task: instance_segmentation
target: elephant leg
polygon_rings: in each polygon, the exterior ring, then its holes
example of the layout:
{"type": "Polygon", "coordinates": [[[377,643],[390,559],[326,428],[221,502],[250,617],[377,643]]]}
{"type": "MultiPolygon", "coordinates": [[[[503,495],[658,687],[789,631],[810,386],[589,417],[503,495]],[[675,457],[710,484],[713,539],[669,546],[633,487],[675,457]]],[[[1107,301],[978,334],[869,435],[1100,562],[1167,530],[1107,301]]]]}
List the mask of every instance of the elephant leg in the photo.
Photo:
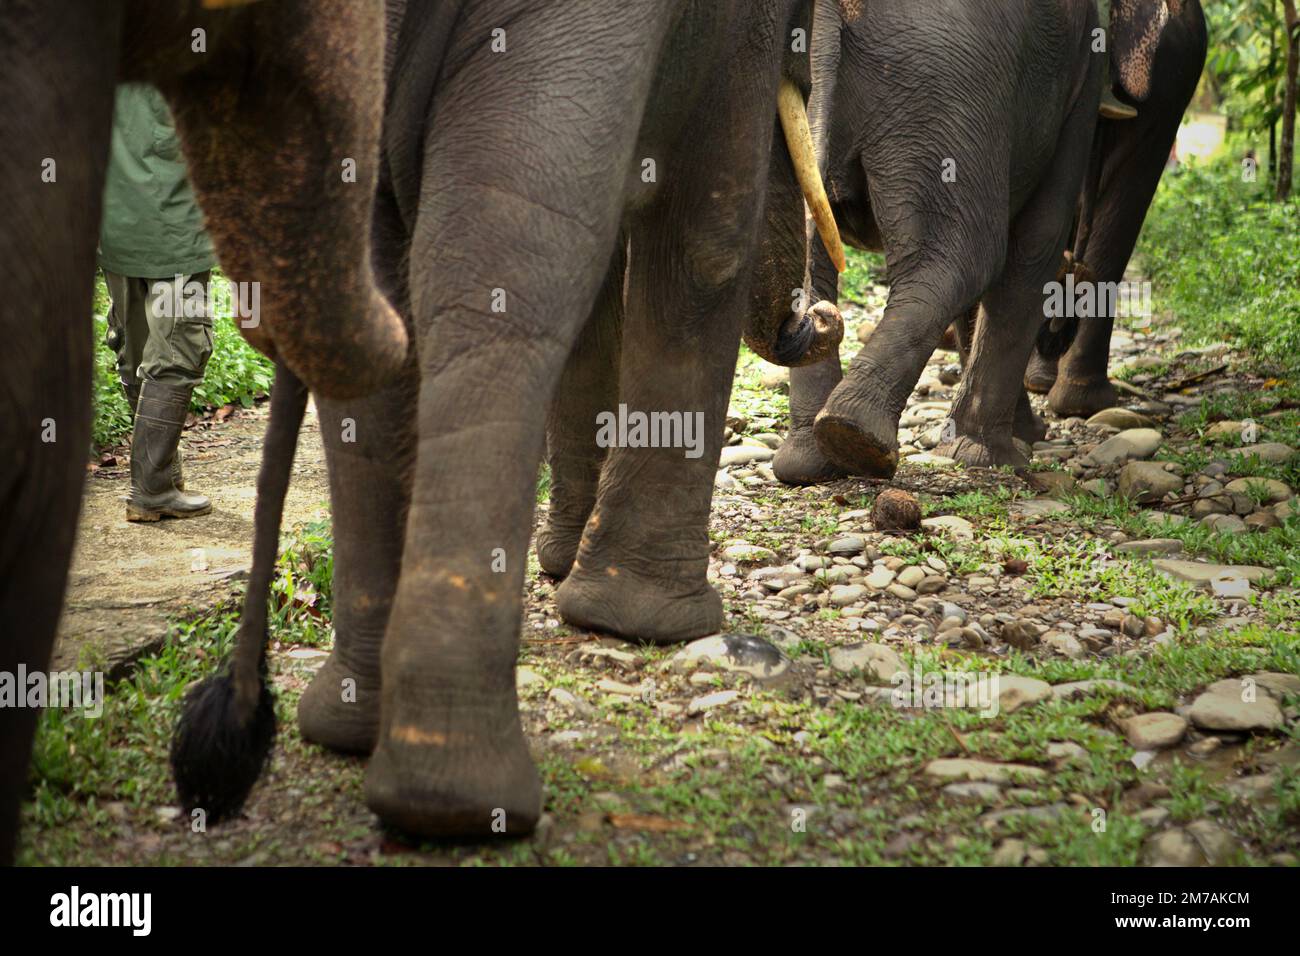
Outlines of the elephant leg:
{"type": "Polygon", "coordinates": [[[334,644],[330,655],[299,701],[298,718],[302,738],[340,752],[366,754],[373,749],[378,732],[380,705],[380,653],[399,576],[415,446],[414,420],[419,378],[412,370],[396,384],[366,398],[344,401],[317,400],[320,428],[328,465],[334,542],[333,604],[334,644]]]}
{"type": "Polygon", "coordinates": [[[822,362],[790,370],[790,431],[773,459],[773,471],[779,481],[792,485],[809,485],[833,480],[846,476],[847,472],[837,466],[822,452],[815,439],[813,425],[817,415],[843,377],[840,358],[838,354],[822,362]]]}
{"type": "Polygon", "coordinates": [[[583,530],[595,504],[600,473],[607,450],[597,444],[597,415],[615,408],[618,402],[618,371],[622,330],[624,273],[626,266],[626,245],[621,240],[609,267],[600,296],[567,361],[551,407],[547,425],[547,458],[550,470],[550,497],[546,523],[537,536],[536,551],[542,571],[559,578],[568,574],[576,556],[583,530]]]}
{"type": "Polygon", "coordinates": [[[1049,405],[1055,413],[1063,417],[1076,416],[1088,416],[1118,403],[1118,393],[1108,376],[1109,351],[1113,320],[1112,316],[1099,316],[1082,320],[1076,337],[1070,348],[1060,361],[1058,374],[1048,393],[1049,405]]]}
{"type": "Polygon", "coordinates": [[[418,442],[400,577],[382,646],[380,729],[365,781],[366,802],[387,826],[430,837],[518,835],[531,831],[541,813],[541,787],[520,722],[515,681],[524,581],[549,406],[583,322],[593,309],[617,240],[640,119],[666,26],[638,4],[622,5],[615,14],[576,15],[569,5],[534,5],[511,21],[513,35],[541,40],[511,45],[507,62],[479,40],[500,24],[491,5],[466,4],[446,56],[455,66],[440,77],[424,140],[420,186],[409,256],[411,311],[419,348],[418,442]],[[584,51],[565,71],[555,71],[556,47],[584,51]]]}
{"type": "Polygon", "coordinates": [[[1018,427],[1037,432],[1022,380],[1042,322],[1043,289],[1057,276],[1061,253],[1071,235],[1073,211],[1088,152],[1095,102],[1077,102],[1067,118],[1054,158],[1038,188],[1011,227],[1006,265],[1000,278],[984,296],[969,363],[952,411],[957,437],[941,446],[938,452],[973,467],[1028,466],[1028,459],[1013,441],[1018,427]]]}
{"type": "MultiPolygon", "coordinates": [[[[0,259],[3,281],[0,302],[0,340],[6,344],[0,393],[0,672],[15,682],[21,668],[30,674],[47,671],[59,621],[80,510],[86,457],[91,438],[91,339],[88,332],[95,250],[109,142],[120,26],[115,5],[54,1],[5,10],[6,52],[0,59],[0,81],[21,107],[0,110],[0,207],[6,211],[0,229],[0,259]]],[[[27,700],[27,685],[18,684],[19,701],[0,706],[0,865],[12,864],[18,843],[18,823],[41,702],[27,700]]]]}
{"type": "Polygon", "coordinates": [[[1050,392],[1056,382],[1058,371],[1058,359],[1045,359],[1036,348],[1031,357],[1024,379],[1024,385],[1027,391],[1036,394],[1046,394],[1050,392]]]}
{"type": "Polygon", "coordinates": [[[662,184],[653,204],[633,221],[620,386],[620,411],[660,420],[662,430],[637,442],[630,416],[627,439],[609,450],[602,473],[596,506],[587,524],[573,569],[555,595],[563,619],[575,625],[643,641],[669,643],[717,632],[723,624],[723,602],[706,580],[709,556],[708,517],[742,325],[746,316],[753,249],[757,243],[758,208],[749,192],[767,163],[773,118],[752,108],[753,89],[745,89],[746,69],[741,65],[728,75],[736,78],[692,118],[680,138],[693,148],[675,159],[675,174],[662,184]]]}

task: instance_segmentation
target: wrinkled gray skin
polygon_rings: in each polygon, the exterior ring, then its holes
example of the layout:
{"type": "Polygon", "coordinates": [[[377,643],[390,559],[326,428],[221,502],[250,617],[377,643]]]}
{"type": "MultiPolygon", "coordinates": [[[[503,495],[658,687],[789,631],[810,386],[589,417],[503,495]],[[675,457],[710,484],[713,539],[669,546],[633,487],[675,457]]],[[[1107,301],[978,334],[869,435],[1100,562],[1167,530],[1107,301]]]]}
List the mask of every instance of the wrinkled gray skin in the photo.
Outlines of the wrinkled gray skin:
{"type": "MultiPolygon", "coordinates": [[[[979,330],[952,416],[957,436],[938,450],[969,465],[1026,464],[1012,437],[1042,435],[1020,383],[1043,318],[1043,286],[1057,278],[1087,166],[1100,91],[1101,58],[1090,51],[1097,10],[1089,0],[984,2],[975,0],[930,6],[898,0],[843,5],[851,15],[826,43],[821,22],[816,40],[814,116],[824,138],[827,189],[846,242],[886,253],[892,289],[882,321],[841,382],[838,359],[792,371],[792,433],[780,454],[778,476],[801,484],[845,473],[889,477],[896,467],[898,418],[926,362],[949,324],[982,303],[979,330]],[[943,182],[945,167],[955,172],[955,182],[943,182]]],[[[808,266],[812,301],[835,298],[836,278],[820,243],[813,241],[808,266]]],[[[766,287],[799,287],[805,258],[767,261],[788,279],[766,287]]],[[[788,294],[755,304],[774,319],[790,306],[788,294]]],[[[778,240],[786,249],[802,223],[786,224],[778,240]]]]}
{"type": "Polygon", "coordinates": [[[336,648],[301,700],[298,720],[304,737],[339,750],[374,751],[366,774],[366,801],[384,822],[411,833],[443,837],[528,832],[540,813],[540,785],[519,722],[514,675],[538,469],[548,445],[553,485],[549,524],[539,542],[545,568],[567,574],[556,599],[570,622],[645,640],[678,640],[715,631],[722,623],[722,603],[706,581],[708,511],[771,165],[769,206],[791,220],[802,217],[802,201],[785,148],[773,148],[777,89],[783,72],[809,86],[807,56],[790,53],[789,33],[812,18],[808,0],[608,0],[407,4],[390,1],[390,75],[382,178],[375,221],[376,272],[418,340],[419,358],[399,384],[364,401],[320,402],[335,518],[336,648]],[[623,403],[638,410],[705,413],[703,457],[688,460],[681,449],[598,448],[596,415],[623,403]],[[504,26],[507,52],[494,54],[489,41],[504,26]],[[656,162],[654,182],[643,182],[644,159],[656,162]],[[343,442],[344,418],[354,421],[355,442],[343,442]]]}
{"type": "MultiPolygon", "coordinates": [[[[1122,281],[1185,112],[1197,88],[1208,50],[1204,15],[1198,0],[1169,4],[1171,16],[1156,53],[1149,97],[1140,106],[1137,120],[1119,122],[1100,120],[1097,134],[1103,161],[1095,207],[1083,209],[1073,246],[1076,259],[1084,261],[1102,283],[1122,281]]],[[[1050,406],[1059,416],[1086,416],[1116,404],[1117,394],[1107,375],[1113,314],[1082,321],[1068,352],[1058,361],[1035,352],[1025,376],[1025,386],[1032,392],[1047,393],[1050,406]]]]}
{"type": "MultiPolygon", "coordinates": [[[[380,298],[370,273],[367,235],[379,134],[382,25],[377,4],[350,0],[277,0],[240,10],[207,12],[192,3],[97,0],[9,0],[0,11],[0,33],[6,40],[0,78],[9,105],[0,114],[0,209],[5,210],[0,230],[0,342],[4,343],[0,417],[0,672],[45,671],[50,660],[77,522],[90,428],[92,282],[115,81],[155,81],[173,107],[197,191],[224,267],[236,279],[261,282],[262,324],[249,335],[260,347],[303,362],[299,373],[334,394],[345,395],[376,381],[400,364],[406,349],[400,321],[380,298]],[[343,184],[338,171],[345,155],[358,159],[357,183],[343,184]],[[191,52],[192,30],[206,30],[207,54],[191,52]],[[44,160],[55,160],[55,182],[41,181],[44,160]]],[[[37,708],[0,708],[0,863],[12,861],[37,708]]]]}

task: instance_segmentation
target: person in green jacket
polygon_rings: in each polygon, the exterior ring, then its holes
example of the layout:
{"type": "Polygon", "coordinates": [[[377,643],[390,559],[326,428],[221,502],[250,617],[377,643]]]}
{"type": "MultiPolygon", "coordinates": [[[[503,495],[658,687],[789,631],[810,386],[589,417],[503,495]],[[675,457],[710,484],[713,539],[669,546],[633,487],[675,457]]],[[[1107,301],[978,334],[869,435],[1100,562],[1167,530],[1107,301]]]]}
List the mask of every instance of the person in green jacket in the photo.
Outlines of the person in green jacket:
{"type": "Polygon", "coordinates": [[[131,450],[131,490],[127,502],[127,521],[157,521],[164,515],[186,519],[212,511],[208,497],[184,491],[179,442],[192,391],[201,381],[213,347],[212,319],[208,305],[207,287],[216,258],[187,175],[187,167],[166,101],[151,84],[124,84],[117,89],[98,256],[112,302],[107,343],[116,353],[118,373],[134,418],[131,450]]]}

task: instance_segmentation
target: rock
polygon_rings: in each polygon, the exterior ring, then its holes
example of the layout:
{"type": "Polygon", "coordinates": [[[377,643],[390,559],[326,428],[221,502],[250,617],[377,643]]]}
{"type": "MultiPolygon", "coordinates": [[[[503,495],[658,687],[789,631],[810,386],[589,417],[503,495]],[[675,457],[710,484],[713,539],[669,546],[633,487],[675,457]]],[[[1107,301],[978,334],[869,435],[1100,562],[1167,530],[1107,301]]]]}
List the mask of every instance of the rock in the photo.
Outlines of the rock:
{"type": "Polygon", "coordinates": [[[1245,531],[1247,526],[1243,520],[1235,515],[1221,514],[1211,514],[1201,520],[1201,524],[1220,534],[1239,534],[1245,531]]]}
{"type": "Polygon", "coordinates": [[[833,540],[827,548],[827,552],[832,555],[845,556],[850,556],[861,554],[867,545],[865,539],[862,535],[852,534],[839,537],[833,540]]]}
{"type": "Polygon", "coordinates": [[[1053,696],[1052,686],[1044,681],[1017,675],[1000,675],[996,676],[999,710],[1004,713],[1012,713],[1026,706],[1030,706],[1053,696]]]}
{"type": "Polygon", "coordinates": [[[1226,830],[1218,824],[1206,819],[1201,819],[1186,825],[1185,830],[1195,840],[1210,866],[1226,866],[1232,864],[1239,854],[1239,845],[1234,837],[1226,830]]]}
{"type": "Polygon", "coordinates": [[[770,461],[776,453],[766,446],[750,445],[737,445],[722,448],[719,467],[724,467],[770,461]]]}
{"type": "Polygon", "coordinates": [[[1028,483],[1035,491],[1048,496],[1064,496],[1074,491],[1077,484],[1076,479],[1067,472],[1054,471],[1030,472],[1026,479],[1028,483]]]}
{"type": "Polygon", "coordinates": [[[941,383],[946,386],[955,386],[960,380],[963,368],[958,364],[954,363],[943,366],[939,373],[938,378],[941,383]]]}
{"type": "Polygon", "coordinates": [[[760,637],[751,634],[731,633],[710,636],[691,642],[671,657],[667,667],[678,673],[686,673],[700,668],[743,673],[759,680],[771,680],[784,675],[790,669],[790,661],[777,647],[760,637]]]}
{"type": "Polygon", "coordinates": [[[906,587],[914,589],[926,576],[925,572],[919,567],[912,566],[905,568],[898,574],[896,579],[898,583],[906,587]]]}
{"type": "Polygon", "coordinates": [[[837,607],[845,607],[867,599],[869,593],[866,587],[859,585],[837,585],[830,588],[828,598],[830,604],[837,607]]]}
{"type": "Polygon", "coordinates": [[[1110,690],[1133,693],[1135,689],[1131,686],[1123,682],[1111,679],[1092,679],[1068,682],[1052,686],[1051,690],[1054,697],[1065,700],[1072,700],[1102,690],[1110,690]]]}
{"type": "Polygon", "coordinates": [[[1187,728],[1187,721],[1176,714],[1163,712],[1155,712],[1136,716],[1123,721],[1121,726],[1125,733],[1129,744],[1137,750],[1156,750],[1174,746],[1183,739],[1187,728]]]}
{"type": "Polygon", "coordinates": [[[1006,643],[1019,650],[1030,650],[1039,643],[1039,628],[1032,623],[1017,620],[1002,626],[1001,637],[1006,643]]]}
{"type": "Polygon", "coordinates": [[[1255,691],[1253,700],[1244,700],[1246,690],[1237,680],[1218,681],[1196,698],[1188,712],[1188,717],[1197,727],[1205,730],[1246,732],[1278,730],[1284,726],[1285,718],[1277,702],[1266,692],[1255,691]]]}
{"type": "Polygon", "coordinates": [[[733,690],[723,690],[696,698],[690,701],[687,710],[688,715],[695,715],[725,706],[733,702],[740,696],[739,691],[733,690]]]}
{"type": "Polygon", "coordinates": [[[760,384],[763,389],[783,392],[788,391],[790,372],[788,368],[777,366],[765,365],[760,376],[760,384]]]}
{"type": "Polygon", "coordinates": [[[895,674],[905,670],[905,666],[897,653],[891,648],[883,644],[871,643],[833,648],[830,653],[830,665],[834,670],[844,673],[860,670],[867,676],[886,682],[890,681],[895,674]]]}
{"type": "Polygon", "coordinates": [[[1278,672],[1258,672],[1247,676],[1245,680],[1253,681],[1281,703],[1284,697],[1291,696],[1300,696],[1300,677],[1294,674],[1278,672]]]}
{"type": "Polygon", "coordinates": [[[1163,440],[1160,432],[1150,428],[1136,428],[1122,431],[1103,442],[1083,459],[1087,463],[1102,467],[1117,464],[1133,459],[1148,459],[1157,451],[1163,440]]]}
{"type": "Polygon", "coordinates": [[[1012,867],[1021,866],[1027,857],[1028,851],[1027,846],[1023,840],[1009,838],[1002,841],[995,850],[990,859],[990,865],[1001,867],[1012,867]]]}
{"type": "Polygon", "coordinates": [[[722,555],[725,560],[740,563],[756,564],[769,563],[777,559],[777,555],[769,549],[743,542],[738,542],[725,548],[722,555]]]}
{"type": "Polygon", "coordinates": [[[997,800],[1000,795],[1001,791],[998,785],[986,782],[972,781],[951,783],[942,788],[942,793],[951,798],[962,802],[983,803],[989,803],[997,800]]]}
{"type": "Polygon", "coordinates": [[[1120,494],[1128,498],[1141,502],[1160,501],[1166,494],[1180,492],[1184,483],[1181,478],[1167,471],[1159,463],[1144,461],[1130,461],[1124,465],[1119,474],[1118,487],[1120,494]]]}
{"type": "Polygon", "coordinates": [[[1172,866],[1179,867],[1202,866],[1206,862],[1205,857],[1195,839],[1182,828],[1174,828],[1156,833],[1145,841],[1142,851],[1142,863],[1147,866],[1172,866]]]}
{"type": "Polygon", "coordinates": [[[1045,777],[1047,772],[1040,768],[1012,763],[999,763],[969,758],[941,758],[930,761],[924,769],[925,775],[942,780],[963,780],[998,784],[1009,783],[1030,783],[1045,777]]]}
{"type": "Polygon", "coordinates": [[[926,452],[916,454],[908,455],[905,460],[911,464],[939,468],[949,467],[956,464],[956,460],[946,456],[926,452]]]}
{"type": "Polygon", "coordinates": [[[1152,562],[1152,566],[1157,570],[1177,580],[1184,581],[1209,590],[1213,582],[1227,578],[1241,578],[1251,583],[1256,583],[1270,573],[1268,569],[1253,566],[1231,565],[1221,565],[1174,559],[1157,559],[1152,562]]]}
{"type": "Polygon", "coordinates": [[[896,576],[895,572],[884,566],[880,565],[873,568],[870,574],[865,578],[865,582],[868,587],[877,590],[883,590],[893,583],[896,576]]]}
{"type": "Polygon", "coordinates": [[[1261,478],[1240,478],[1229,482],[1223,490],[1227,493],[1244,495],[1265,505],[1277,504],[1291,499],[1293,495],[1291,488],[1283,482],[1275,479],[1261,478]]]}
{"type": "Polygon", "coordinates": [[[1114,547],[1116,551],[1122,553],[1153,554],[1178,554],[1183,552],[1183,545],[1180,540],[1168,538],[1156,538],[1125,542],[1114,547]]]}
{"type": "Polygon", "coordinates": [[[1260,511],[1246,517],[1243,523],[1248,530],[1263,531],[1282,526],[1282,520],[1273,511],[1260,511]]]}
{"type": "Polygon", "coordinates": [[[958,541],[969,541],[974,539],[974,527],[969,521],[958,516],[947,515],[922,519],[921,527],[928,531],[949,536],[958,541]]]}
{"type": "Polygon", "coordinates": [[[1058,653],[1070,659],[1079,659],[1085,656],[1085,650],[1078,640],[1073,636],[1064,632],[1050,631],[1042,637],[1042,643],[1058,653]]]}
{"type": "Polygon", "coordinates": [[[532,669],[524,667],[518,667],[516,670],[516,690],[522,690],[528,687],[546,683],[544,679],[532,669]]]}
{"type": "Polygon", "coordinates": [[[925,595],[937,594],[947,589],[947,580],[941,575],[929,575],[917,584],[915,589],[918,594],[925,595]]]}
{"type": "Polygon", "coordinates": [[[1035,519],[1068,512],[1070,507],[1062,502],[1053,499],[1037,497],[1038,498],[1021,499],[1014,502],[1011,507],[1012,513],[1024,518],[1035,519]]]}
{"type": "Polygon", "coordinates": [[[1274,515],[1281,520],[1285,520],[1290,517],[1300,515],[1300,499],[1293,498],[1286,501],[1274,505],[1272,509],[1274,515]]]}
{"type": "Polygon", "coordinates": [[[1211,424],[1206,430],[1204,436],[1207,440],[1218,443],[1234,440],[1242,434],[1245,429],[1245,423],[1240,421],[1222,421],[1211,424]]]}
{"type": "Polygon", "coordinates": [[[1278,464],[1285,464],[1297,455],[1297,449],[1282,443],[1272,442],[1244,446],[1238,449],[1238,453],[1248,458],[1255,457],[1264,462],[1278,464]]]}
{"type": "Polygon", "coordinates": [[[920,506],[916,498],[908,492],[890,488],[881,492],[876,498],[872,508],[871,521],[877,531],[909,531],[917,529],[920,525],[921,515],[920,506]]]}
{"type": "Polygon", "coordinates": [[[1086,425],[1090,427],[1105,426],[1123,430],[1151,428],[1156,422],[1151,417],[1122,407],[1111,407],[1096,413],[1087,420],[1086,425]]]}

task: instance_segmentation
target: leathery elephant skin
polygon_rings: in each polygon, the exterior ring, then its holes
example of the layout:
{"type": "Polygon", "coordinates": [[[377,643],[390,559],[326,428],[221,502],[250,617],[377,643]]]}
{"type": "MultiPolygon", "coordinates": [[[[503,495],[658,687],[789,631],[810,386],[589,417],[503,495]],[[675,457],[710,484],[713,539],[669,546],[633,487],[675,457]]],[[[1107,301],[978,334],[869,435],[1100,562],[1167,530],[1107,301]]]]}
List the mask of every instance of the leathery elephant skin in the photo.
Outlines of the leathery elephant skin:
{"type": "MultiPolygon", "coordinates": [[[[843,376],[837,358],[791,372],[792,431],[773,465],[779,479],[808,484],[846,474],[887,477],[897,468],[897,419],[929,356],[952,321],[975,314],[969,361],[952,413],[954,437],[937,450],[970,466],[1027,465],[1015,439],[1034,440],[1044,433],[1022,386],[1025,369],[1044,320],[1044,286],[1057,279],[1086,174],[1096,120],[1103,61],[1092,49],[1096,5],[1083,0],[1044,5],[1024,0],[988,4],[972,1],[935,7],[884,0],[843,10],[850,18],[816,26],[812,114],[835,214],[847,242],[886,253],[892,288],[883,321],[843,376]]],[[[785,281],[767,283],[772,288],[797,286],[805,268],[811,284],[806,299],[835,299],[837,283],[814,243],[805,255],[764,261],[767,267],[784,269],[785,281]]],[[[786,233],[803,232],[802,222],[783,224],[786,233]]]]}
{"type": "MultiPolygon", "coordinates": [[[[1098,129],[1102,159],[1098,194],[1091,210],[1083,209],[1073,242],[1074,256],[1090,265],[1100,283],[1121,283],[1178,132],[1183,115],[1196,91],[1207,54],[1207,36],[1204,14],[1198,0],[1168,5],[1171,15],[1154,55],[1148,96],[1140,105],[1137,119],[1129,121],[1100,121],[1098,129]]],[[[1108,378],[1109,345],[1115,316],[1107,314],[1083,322],[1067,353],[1057,360],[1034,353],[1024,380],[1027,390],[1048,394],[1049,407],[1061,417],[1091,415],[1116,403],[1118,394],[1108,378]]]]}
{"type": "Polygon", "coordinates": [[[373,752],[366,774],[366,801],[384,823],[409,833],[437,837],[516,835],[531,831],[541,810],[541,787],[520,725],[514,677],[538,468],[546,454],[552,473],[552,510],[540,547],[546,569],[567,575],[557,592],[560,611],[573,624],[649,641],[677,641],[718,630],[722,602],[706,581],[708,512],[763,210],[779,203],[785,216],[802,216],[803,199],[775,120],[778,86],[787,79],[808,90],[807,54],[791,52],[791,32],[811,24],[808,0],[594,0],[582,3],[389,3],[389,82],[381,182],[375,217],[376,271],[389,298],[406,314],[418,345],[418,366],[392,388],[361,401],[322,401],[320,411],[334,493],[337,635],[333,653],[300,701],[299,724],[305,738],[344,751],[373,752]],[[621,408],[699,417],[702,439],[696,448],[603,445],[597,421],[621,408]],[[330,435],[344,418],[354,421],[356,442],[342,443],[330,435]],[[354,703],[341,700],[344,682],[358,691],[354,703]]]}
{"type": "MultiPolygon", "coordinates": [[[[0,311],[5,387],[0,393],[0,672],[43,672],[49,665],[77,523],[90,427],[92,277],[116,81],[154,81],[170,101],[223,267],[241,281],[260,283],[262,312],[256,340],[298,366],[304,378],[343,396],[379,384],[405,360],[406,344],[400,320],[379,295],[369,267],[368,231],[378,150],[383,26],[380,4],[366,0],[270,0],[237,9],[206,9],[203,2],[16,0],[0,9],[0,34],[18,41],[0,57],[0,77],[14,106],[0,111],[0,192],[4,290],[0,311]],[[357,181],[345,184],[338,172],[345,156],[356,159],[357,181]],[[207,52],[196,55],[199,30],[207,52]]],[[[0,863],[14,856],[19,808],[38,710],[0,708],[0,863]]]]}

